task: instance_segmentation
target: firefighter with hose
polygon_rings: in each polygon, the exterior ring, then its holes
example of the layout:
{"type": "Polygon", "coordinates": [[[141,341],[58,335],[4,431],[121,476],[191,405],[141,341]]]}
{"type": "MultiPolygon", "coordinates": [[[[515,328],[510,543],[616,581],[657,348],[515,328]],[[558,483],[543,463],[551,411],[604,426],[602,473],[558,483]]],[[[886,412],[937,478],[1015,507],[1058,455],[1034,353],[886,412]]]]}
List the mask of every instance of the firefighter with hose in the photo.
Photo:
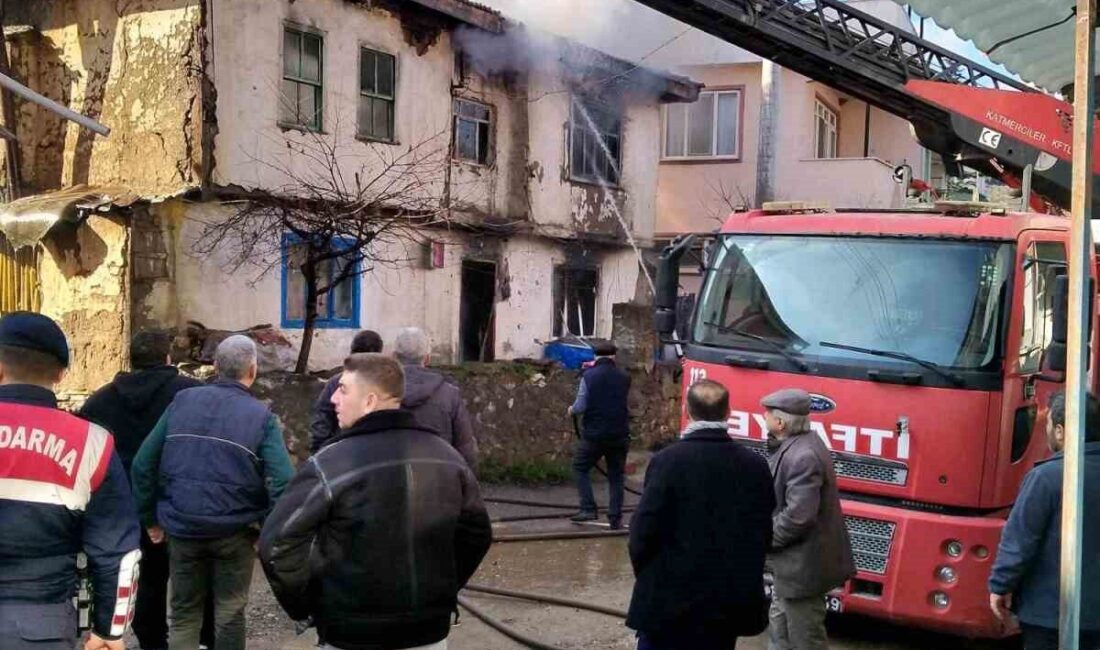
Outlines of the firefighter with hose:
{"type": "Polygon", "coordinates": [[[621,529],[624,494],[624,474],[630,437],[628,399],[631,382],[630,375],[618,367],[615,361],[616,347],[611,341],[594,344],[595,362],[581,377],[575,402],[568,410],[569,417],[581,417],[582,429],[574,451],[573,468],[580,504],[579,512],[570,519],[575,523],[593,522],[599,518],[589,473],[602,457],[606,461],[609,492],[608,522],[612,530],[621,529]]]}

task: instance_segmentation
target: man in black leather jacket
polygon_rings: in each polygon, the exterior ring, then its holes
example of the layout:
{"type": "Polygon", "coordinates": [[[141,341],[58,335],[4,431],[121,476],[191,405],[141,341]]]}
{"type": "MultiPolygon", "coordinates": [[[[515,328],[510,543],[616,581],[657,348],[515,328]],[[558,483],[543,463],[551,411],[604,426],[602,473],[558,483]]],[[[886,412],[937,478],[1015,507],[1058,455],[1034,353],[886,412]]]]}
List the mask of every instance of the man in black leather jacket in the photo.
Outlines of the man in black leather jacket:
{"type": "Polygon", "coordinates": [[[346,361],[338,390],[333,397],[341,432],[304,464],[267,520],[260,539],[260,558],[277,599],[293,620],[314,620],[322,643],[341,650],[444,649],[458,593],[474,573],[491,544],[491,526],[474,476],[464,460],[451,446],[400,408],[404,387],[404,374],[398,361],[376,354],[354,354],[346,361]]]}

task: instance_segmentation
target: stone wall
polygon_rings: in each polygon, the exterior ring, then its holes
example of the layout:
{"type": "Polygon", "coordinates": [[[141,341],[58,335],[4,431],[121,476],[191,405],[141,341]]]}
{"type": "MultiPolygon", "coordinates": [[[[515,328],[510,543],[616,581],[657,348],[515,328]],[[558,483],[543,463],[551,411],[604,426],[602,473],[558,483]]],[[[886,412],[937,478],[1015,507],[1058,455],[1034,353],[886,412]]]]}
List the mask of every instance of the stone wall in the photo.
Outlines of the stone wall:
{"type": "MultiPolygon", "coordinates": [[[[491,363],[439,368],[460,386],[475,423],[482,461],[498,466],[532,463],[566,463],[571,455],[574,433],[566,412],[575,397],[578,374],[558,367],[524,363],[491,363]]],[[[633,371],[634,380],[630,400],[635,449],[649,449],[674,439],[678,432],[680,412],[680,390],[678,380],[668,370],[657,368],[651,375],[644,370],[633,371]]],[[[312,376],[278,373],[261,377],[254,390],[259,397],[270,402],[283,421],[291,454],[300,460],[308,457],[310,409],[323,384],[323,379],[312,376]]]]}

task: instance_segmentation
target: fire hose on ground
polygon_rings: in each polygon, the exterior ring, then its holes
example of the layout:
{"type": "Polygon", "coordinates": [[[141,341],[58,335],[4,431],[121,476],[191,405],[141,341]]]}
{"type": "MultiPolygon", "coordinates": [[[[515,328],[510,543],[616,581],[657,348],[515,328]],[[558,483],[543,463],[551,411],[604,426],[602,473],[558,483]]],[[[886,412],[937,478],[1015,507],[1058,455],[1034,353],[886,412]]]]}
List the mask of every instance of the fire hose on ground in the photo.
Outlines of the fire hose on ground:
{"type": "MultiPolygon", "coordinates": [[[[466,591],[500,596],[590,611],[626,620],[627,612],[584,602],[541,594],[494,588],[482,585],[469,584],[465,587],[466,591]]],[[[472,615],[500,633],[525,646],[537,650],[565,650],[559,647],[547,644],[526,635],[504,624],[473,604],[465,596],[458,596],[458,603],[472,615]]]]}

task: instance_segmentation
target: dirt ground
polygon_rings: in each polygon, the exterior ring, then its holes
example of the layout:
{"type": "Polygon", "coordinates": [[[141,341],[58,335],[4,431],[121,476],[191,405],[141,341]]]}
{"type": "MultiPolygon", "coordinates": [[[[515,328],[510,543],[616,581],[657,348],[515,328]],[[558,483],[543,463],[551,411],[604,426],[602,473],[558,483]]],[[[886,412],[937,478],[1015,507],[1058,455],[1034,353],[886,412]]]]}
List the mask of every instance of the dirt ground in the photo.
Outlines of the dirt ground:
{"type": "MultiPolygon", "coordinates": [[[[626,610],[634,583],[627,555],[625,538],[494,544],[473,582],[496,587],[555,595],[626,610]]],[[[467,593],[472,602],[506,624],[549,645],[572,650],[629,650],[635,647],[632,634],[619,619],[593,613],[490,596],[467,593]]],[[[908,650],[925,649],[1008,650],[1017,646],[1012,643],[973,642],[879,623],[873,620],[843,617],[830,623],[831,647],[835,650],[908,650]]],[[[312,630],[298,636],[275,602],[258,567],[248,614],[249,650],[305,650],[315,647],[316,637],[312,630]]],[[[522,647],[465,612],[449,637],[451,650],[518,650],[522,647]]],[[[575,498],[573,490],[566,486],[532,489],[490,486],[483,489],[487,496],[569,503],[575,498]]],[[[562,520],[499,524],[496,534],[576,529],[572,524],[562,520]]],[[[489,504],[493,517],[531,514],[531,508],[489,504]]],[[[740,641],[737,647],[744,650],[766,650],[764,636],[740,641]]],[[[597,486],[598,501],[605,502],[603,484],[597,486]]],[[[628,506],[637,497],[628,497],[628,506]]]]}

